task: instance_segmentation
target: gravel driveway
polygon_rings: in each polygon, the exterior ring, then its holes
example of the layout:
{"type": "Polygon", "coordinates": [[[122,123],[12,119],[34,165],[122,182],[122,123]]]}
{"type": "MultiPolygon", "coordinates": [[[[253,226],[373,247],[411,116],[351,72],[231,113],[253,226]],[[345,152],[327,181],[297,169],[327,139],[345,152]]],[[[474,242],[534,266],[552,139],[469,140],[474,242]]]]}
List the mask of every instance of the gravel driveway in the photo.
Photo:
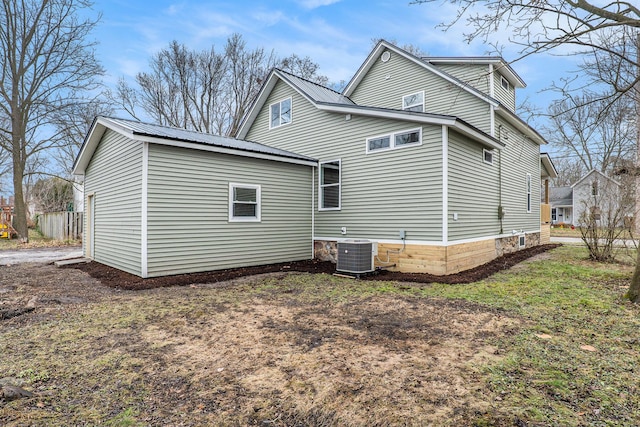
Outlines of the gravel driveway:
{"type": "Polygon", "coordinates": [[[82,248],[78,246],[71,246],[67,247],[47,248],[24,249],[0,251],[0,265],[9,265],[23,263],[32,263],[36,262],[41,263],[48,263],[63,259],[66,259],[82,257],[82,248]]]}

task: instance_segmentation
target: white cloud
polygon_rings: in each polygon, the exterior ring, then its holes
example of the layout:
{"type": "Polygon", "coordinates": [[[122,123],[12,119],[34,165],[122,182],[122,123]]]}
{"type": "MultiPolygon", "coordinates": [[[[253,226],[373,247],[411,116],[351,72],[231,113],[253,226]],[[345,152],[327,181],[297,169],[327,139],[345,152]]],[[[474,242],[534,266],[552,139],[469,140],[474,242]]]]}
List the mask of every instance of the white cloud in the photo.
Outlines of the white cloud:
{"type": "Polygon", "coordinates": [[[298,2],[301,6],[307,9],[314,9],[319,7],[331,5],[337,3],[342,0],[303,0],[298,2]]]}

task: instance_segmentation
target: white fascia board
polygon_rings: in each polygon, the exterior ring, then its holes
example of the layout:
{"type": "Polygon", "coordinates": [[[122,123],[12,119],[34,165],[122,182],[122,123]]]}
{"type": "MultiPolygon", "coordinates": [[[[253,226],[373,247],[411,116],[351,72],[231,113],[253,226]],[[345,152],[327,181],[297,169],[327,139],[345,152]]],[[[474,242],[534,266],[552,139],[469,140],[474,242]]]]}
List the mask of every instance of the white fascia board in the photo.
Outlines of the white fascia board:
{"type": "Polygon", "coordinates": [[[417,57],[383,40],[378,44],[367,58],[354,77],[344,89],[343,94],[348,97],[370,69],[373,63],[378,57],[381,50],[385,48],[388,49],[410,61],[411,61],[460,88],[494,106],[499,106],[498,102],[469,86],[464,84],[447,73],[440,70],[436,67],[417,57]]]}
{"type": "Polygon", "coordinates": [[[83,176],[88,165],[102,137],[108,128],[117,132],[131,139],[135,139],[135,136],[132,130],[105,117],[97,117],[94,122],[85,139],[79,153],[73,168],[72,174],[78,176],[83,176]]]}
{"type": "Polygon", "coordinates": [[[530,139],[535,142],[539,145],[546,145],[547,141],[536,131],[514,113],[507,109],[500,106],[494,110],[508,121],[512,125],[530,139]]]}
{"type": "Polygon", "coordinates": [[[270,74],[250,108],[247,114],[240,125],[236,138],[241,139],[245,138],[251,125],[255,120],[261,110],[274,87],[280,77],[276,75],[276,71],[274,68],[270,74]]]}
{"type": "Polygon", "coordinates": [[[278,79],[282,81],[288,85],[311,103],[315,105],[315,102],[309,95],[302,91],[294,84],[289,80],[279,70],[274,69],[261,89],[256,99],[245,118],[241,124],[237,136],[238,139],[244,139],[251,125],[255,120],[257,116],[264,106],[268,98],[276,84],[278,79]]]}
{"type": "Polygon", "coordinates": [[[317,162],[300,159],[290,158],[265,153],[253,152],[211,145],[166,139],[156,137],[135,135],[135,139],[139,141],[169,146],[185,148],[231,155],[268,160],[314,167],[317,166],[317,162]]]}

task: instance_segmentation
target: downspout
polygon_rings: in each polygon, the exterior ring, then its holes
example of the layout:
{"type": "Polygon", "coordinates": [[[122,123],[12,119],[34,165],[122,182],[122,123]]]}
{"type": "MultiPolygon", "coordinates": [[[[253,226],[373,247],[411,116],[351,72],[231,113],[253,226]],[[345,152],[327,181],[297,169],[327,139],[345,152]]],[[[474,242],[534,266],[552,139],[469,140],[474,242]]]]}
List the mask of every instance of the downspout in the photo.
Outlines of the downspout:
{"type": "MultiPolygon", "coordinates": [[[[499,174],[498,172],[499,186],[498,188],[499,192],[499,198],[498,215],[500,223],[500,231],[499,233],[501,236],[504,232],[503,225],[504,211],[502,203],[502,150],[498,150],[498,160],[499,174]]],[[[498,139],[501,143],[501,137],[502,125],[498,125],[498,139]]]]}
{"type": "Polygon", "coordinates": [[[312,189],[311,208],[311,259],[315,259],[315,177],[317,166],[314,166],[311,171],[311,185],[312,189]]]}

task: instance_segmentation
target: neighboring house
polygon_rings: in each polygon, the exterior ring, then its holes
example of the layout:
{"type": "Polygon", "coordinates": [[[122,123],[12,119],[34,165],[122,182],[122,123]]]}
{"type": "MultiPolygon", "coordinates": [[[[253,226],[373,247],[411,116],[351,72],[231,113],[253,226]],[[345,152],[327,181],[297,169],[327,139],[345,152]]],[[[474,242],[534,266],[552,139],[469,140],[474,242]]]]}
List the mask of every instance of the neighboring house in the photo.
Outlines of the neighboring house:
{"type": "Polygon", "coordinates": [[[591,215],[598,221],[604,224],[608,221],[614,221],[618,224],[622,224],[625,216],[629,215],[630,210],[623,205],[621,184],[615,180],[596,170],[592,170],[570,187],[556,187],[550,189],[550,201],[552,209],[551,215],[553,224],[565,224],[577,226],[585,222],[586,218],[591,215]]]}
{"type": "Polygon", "coordinates": [[[573,188],[570,186],[564,186],[562,187],[554,187],[550,188],[550,196],[549,200],[551,205],[551,216],[552,224],[556,225],[559,224],[563,224],[574,225],[573,216],[573,188]]]}
{"type": "Polygon", "coordinates": [[[541,240],[540,201],[541,160],[540,146],[545,140],[515,114],[515,91],[525,84],[502,58],[419,58],[382,40],[373,50],[343,92],[339,93],[279,70],[271,73],[241,126],[237,136],[319,159],[317,195],[314,201],[316,255],[334,257],[336,242],[342,239],[369,239],[378,243],[378,265],[411,272],[452,273],[482,264],[505,252],[539,244],[541,240]]]}
{"type": "Polygon", "coordinates": [[[146,277],[270,263],[315,257],[336,260],[336,242],[346,239],[367,239],[376,243],[376,265],[408,272],[453,273],[482,264],[506,252],[540,244],[548,239],[548,225],[541,225],[540,182],[551,175],[539,152],[544,139],[515,114],[515,91],[525,84],[502,58],[419,58],[384,41],[378,43],[342,94],[277,69],[271,72],[241,125],[237,139],[223,138],[194,132],[115,119],[98,118],[84,142],[73,172],[85,177],[85,254],[95,260],[146,277]]]}
{"type": "Polygon", "coordinates": [[[94,122],[74,164],[74,174],[84,176],[85,212],[84,255],[94,260],[142,277],[148,277],[308,259],[312,257],[312,221],[311,208],[313,167],[318,164],[314,159],[259,144],[184,130],[118,119],[99,117],[94,122]]]}

